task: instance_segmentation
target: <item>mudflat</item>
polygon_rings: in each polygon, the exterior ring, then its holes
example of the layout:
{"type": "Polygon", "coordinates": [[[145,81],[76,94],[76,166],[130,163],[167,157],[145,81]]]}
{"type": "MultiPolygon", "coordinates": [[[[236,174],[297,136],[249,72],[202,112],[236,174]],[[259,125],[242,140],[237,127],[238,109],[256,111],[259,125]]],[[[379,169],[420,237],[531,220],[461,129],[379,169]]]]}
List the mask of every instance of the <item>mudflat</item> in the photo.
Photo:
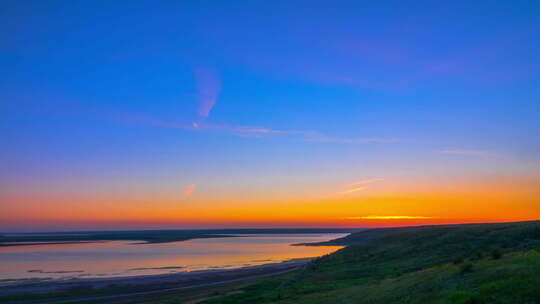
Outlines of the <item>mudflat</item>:
{"type": "MultiPolygon", "coordinates": [[[[19,295],[40,294],[63,292],[84,291],[89,291],[103,289],[115,289],[129,287],[122,292],[111,294],[100,294],[95,296],[101,298],[129,296],[132,295],[141,295],[164,291],[208,286],[237,281],[246,280],[288,272],[293,270],[309,262],[313,258],[305,258],[303,259],[296,259],[284,262],[257,266],[252,266],[235,269],[209,270],[177,273],[171,274],[107,278],[75,279],[50,281],[30,280],[14,280],[0,283],[0,297],[19,295]]],[[[91,299],[95,297],[93,296],[87,296],[91,299]]]]}

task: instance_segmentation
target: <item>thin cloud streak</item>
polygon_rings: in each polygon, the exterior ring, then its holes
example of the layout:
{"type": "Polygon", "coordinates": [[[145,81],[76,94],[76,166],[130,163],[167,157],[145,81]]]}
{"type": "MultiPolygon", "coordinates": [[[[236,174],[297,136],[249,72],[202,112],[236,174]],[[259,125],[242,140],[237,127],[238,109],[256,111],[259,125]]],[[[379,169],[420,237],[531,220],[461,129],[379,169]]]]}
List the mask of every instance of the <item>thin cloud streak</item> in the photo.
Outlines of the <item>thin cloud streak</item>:
{"type": "Polygon", "coordinates": [[[340,192],[338,193],[342,194],[346,194],[353,193],[358,191],[362,191],[368,189],[365,187],[359,187],[355,188],[348,190],[340,192]]]}
{"type": "Polygon", "coordinates": [[[197,87],[199,103],[198,115],[204,118],[207,118],[215,105],[217,101],[218,96],[221,89],[221,82],[219,77],[216,71],[212,69],[204,68],[196,68],[194,72],[197,83],[197,87]]]}
{"type": "Polygon", "coordinates": [[[382,178],[372,178],[370,179],[366,179],[357,181],[346,185],[347,187],[351,187],[361,185],[371,184],[374,183],[384,181],[384,179],[382,178]]]}
{"type": "Polygon", "coordinates": [[[183,194],[187,196],[192,195],[194,192],[196,188],[196,184],[192,184],[190,185],[183,190],[183,194]]]}
{"type": "Polygon", "coordinates": [[[306,136],[305,140],[310,142],[343,143],[394,143],[403,142],[403,140],[395,138],[383,138],[379,137],[361,138],[347,138],[333,137],[327,136],[317,132],[306,132],[306,136]]]}
{"type": "Polygon", "coordinates": [[[367,179],[359,180],[349,184],[342,186],[345,188],[355,187],[354,188],[338,192],[338,194],[348,194],[369,189],[364,185],[380,182],[385,180],[382,178],[370,178],[372,179],[367,179]]]}
{"type": "Polygon", "coordinates": [[[397,215],[389,216],[370,215],[370,216],[349,217],[348,217],[344,219],[355,220],[376,220],[395,219],[431,219],[434,217],[418,216],[405,216],[401,215],[395,216],[397,215]]]}
{"type": "Polygon", "coordinates": [[[472,150],[452,149],[449,149],[445,150],[441,150],[437,152],[441,154],[460,155],[476,156],[483,157],[490,157],[495,155],[494,153],[485,151],[472,150]]]}
{"type": "Polygon", "coordinates": [[[139,116],[133,116],[127,117],[123,116],[121,121],[159,127],[204,132],[218,132],[230,134],[235,136],[244,137],[260,138],[274,135],[291,136],[301,141],[308,142],[333,143],[352,144],[387,143],[395,143],[404,142],[403,140],[391,138],[348,138],[330,137],[316,131],[290,130],[281,130],[256,126],[240,126],[221,124],[215,124],[204,122],[178,123],[165,121],[139,116]]]}

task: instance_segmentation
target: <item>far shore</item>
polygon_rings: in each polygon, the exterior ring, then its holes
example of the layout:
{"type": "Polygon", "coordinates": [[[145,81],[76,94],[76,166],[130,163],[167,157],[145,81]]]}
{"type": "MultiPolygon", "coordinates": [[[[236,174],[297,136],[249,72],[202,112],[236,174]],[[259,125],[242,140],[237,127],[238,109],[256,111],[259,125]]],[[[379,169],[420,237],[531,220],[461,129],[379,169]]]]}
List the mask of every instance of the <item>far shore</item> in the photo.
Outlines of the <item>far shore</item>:
{"type": "Polygon", "coordinates": [[[41,233],[32,234],[22,233],[0,234],[0,247],[58,244],[86,243],[106,241],[135,241],[147,243],[165,243],[192,240],[193,239],[216,238],[239,237],[245,234],[304,234],[327,233],[350,233],[360,231],[364,229],[319,228],[267,228],[263,229],[219,229],[197,230],[151,230],[129,231],[104,231],[41,233]]]}
{"type": "Polygon", "coordinates": [[[123,233],[76,235],[62,235],[40,236],[0,236],[0,247],[15,246],[47,245],[56,244],[66,244],[89,243],[108,241],[129,241],[149,243],[166,243],[191,240],[193,239],[216,238],[237,237],[233,235],[204,234],[181,233],[168,233],[164,234],[144,233],[123,233]]]}

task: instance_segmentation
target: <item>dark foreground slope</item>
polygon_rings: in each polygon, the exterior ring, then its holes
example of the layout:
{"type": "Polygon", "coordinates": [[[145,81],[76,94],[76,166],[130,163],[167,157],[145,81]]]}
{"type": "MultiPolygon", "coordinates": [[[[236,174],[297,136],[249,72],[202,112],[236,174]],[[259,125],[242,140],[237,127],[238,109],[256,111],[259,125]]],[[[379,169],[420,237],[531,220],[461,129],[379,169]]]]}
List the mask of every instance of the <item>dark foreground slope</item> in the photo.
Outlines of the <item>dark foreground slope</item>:
{"type": "Polygon", "coordinates": [[[360,232],[330,243],[349,246],[339,251],[318,259],[296,272],[245,287],[241,291],[231,295],[210,299],[206,303],[396,303],[540,303],[540,221],[515,223],[441,226],[379,229],[360,232]]]}

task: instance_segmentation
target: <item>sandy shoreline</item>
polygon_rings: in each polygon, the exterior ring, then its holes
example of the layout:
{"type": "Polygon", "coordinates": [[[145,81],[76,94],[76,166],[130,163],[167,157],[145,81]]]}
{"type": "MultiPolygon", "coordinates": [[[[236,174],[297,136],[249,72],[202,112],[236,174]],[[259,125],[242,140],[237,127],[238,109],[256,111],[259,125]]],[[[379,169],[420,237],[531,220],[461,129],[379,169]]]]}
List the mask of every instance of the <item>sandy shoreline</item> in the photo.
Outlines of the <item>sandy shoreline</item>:
{"type": "Polygon", "coordinates": [[[230,281],[238,280],[284,272],[294,269],[309,262],[312,258],[304,258],[285,261],[280,263],[276,263],[232,269],[226,269],[206,270],[168,274],[131,276],[104,278],[76,278],[64,280],[17,280],[0,283],[0,296],[19,294],[44,293],[67,291],[79,289],[96,289],[123,286],[130,286],[147,291],[157,291],[169,288],[184,288],[204,286],[206,284],[212,285],[230,281]]]}

